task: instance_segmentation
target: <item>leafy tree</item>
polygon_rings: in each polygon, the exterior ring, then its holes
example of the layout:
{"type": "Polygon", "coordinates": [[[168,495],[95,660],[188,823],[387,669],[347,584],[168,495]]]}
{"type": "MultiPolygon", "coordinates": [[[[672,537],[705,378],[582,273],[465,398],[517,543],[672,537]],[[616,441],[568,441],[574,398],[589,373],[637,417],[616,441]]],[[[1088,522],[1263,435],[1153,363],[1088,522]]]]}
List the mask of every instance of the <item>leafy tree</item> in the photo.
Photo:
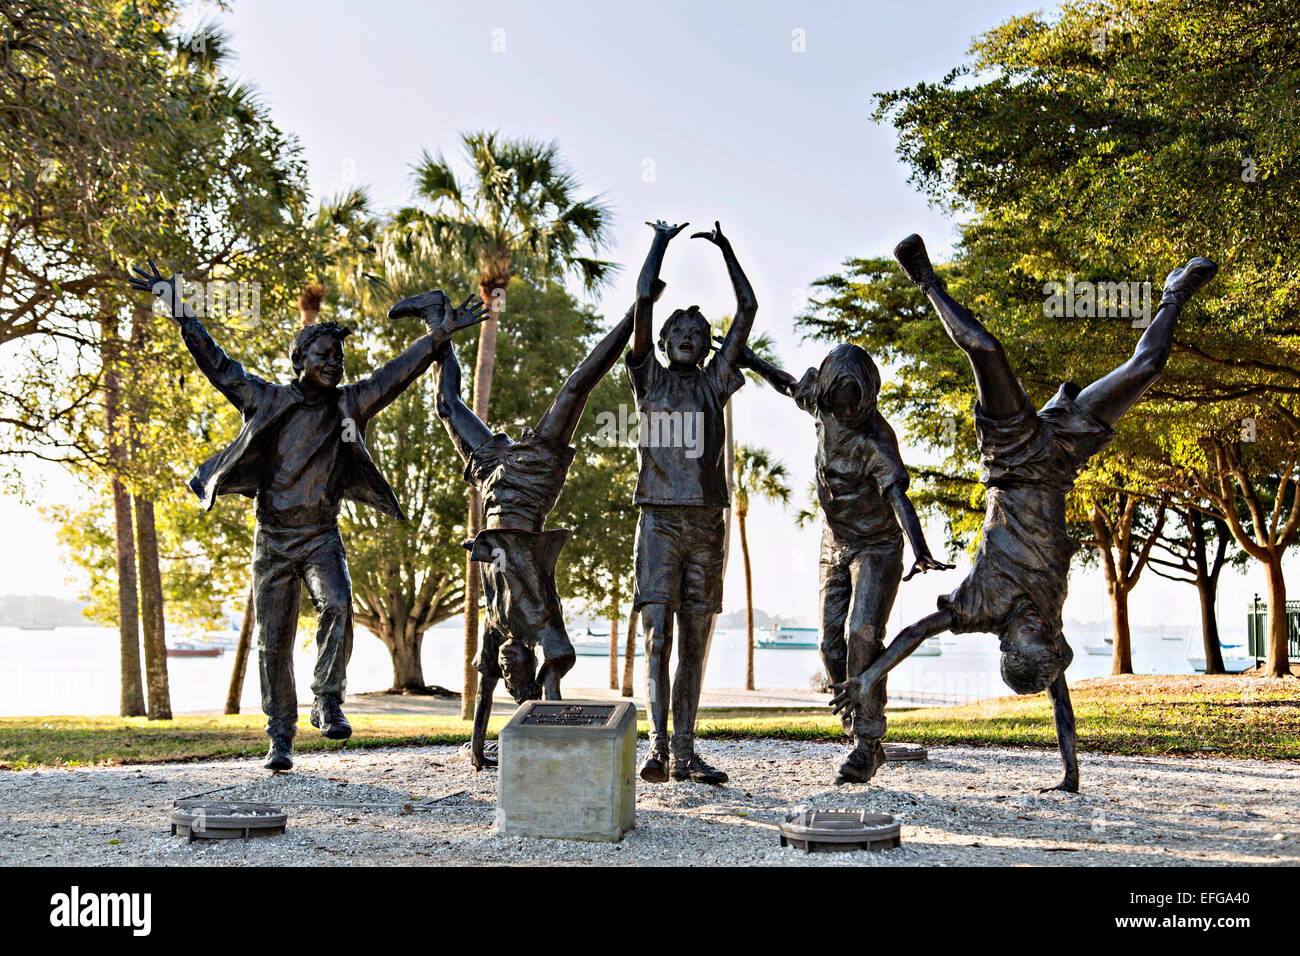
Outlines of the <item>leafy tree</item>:
{"type": "Polygon", "coordinates": [[[8,365],[19,370],[0,396],[0,464],[33,456],[61,462],[95,482],[108,479],[112,494],[118,621],[122,646],[122,713],[144,713],[140,668],[140,624],[144,625],[149,717],[169,717],[154,484],[162,470],[155,466],[181,441],[151,446],[152,431],[183,440],[167,391],[158,386],[176,366],[159,362],[152,313],[126,297],[125,266],[143,250],[205,266],[207,279],[235,269],[241,279],[257,281],[246,267],[278,261],[291,235],[284,212],[301,188],[294,146],[267,119],[248,89],[229,82],[217,72],[225,40],[208,26],[185,38],[174,34],[175,4],[163,2],[53,5],[35,1],[6,7],[0,66],[1,149],[6,155],[0,203],[6,210],[0,297],[17,306],[0,325],[8,365]]]}
{"type": "Polygon", "coordinates": [[[1228,550],[1232,537],[1226,523],[1218,518],[1209,518],[1211,530],[1207,533],[1205,515],[1195,507],[1173,509],[1178,520],[1172,527],[1169,521],[1157,537],[1155,548],[1149,560],[1152,572],[1170,580],[1188,583],[1197,588],[1200,604],[1203,648],[1206,658],[1206,674],[1224,674],[1225,670],[1215,607],[1219,576],[1224,566],[1230,562],[1240,565],[1244,552],[1238,550],[1231,556],[1228,550]]]}
{"type": "MultiPolygon", "coordinates": [[[[1038,13],[1015,17],[974,41],[971,60],[942,79],[878,95],[876,117],[893,123],[915,186],[965,219],[959,245],[946,273],[955,293],[997,332],[1035,402],[1042,402],[1062,378],[1087,383],[1128,357],[1142,313],[1089,306],[1066,318],[1045,309],[1049,283],[1152,283],[1193,255],[1208,255],[1222,266],[1214,284],[1184,314],[1165,376],[1122,423],[1109,457],[1143,472],[1158,463],[1148,450],[1177,465],[1197,487],[1192,499],[1227,523],[1239,545],[1265,564],[1271,577],[1269,673],[1285,673],[1285,587],[1280,557],[1295,539],[1287,517],[1295,475],[1293,420],[1299,376],[1300,289],[1292,276],[1300,217],[1300,135],[1292,118],[1300,61],[1293,4],[1270,0],[1246,8],[1220,0],[1110,0],[1094,4],[1069,3],[1053,18],[1038,13]],[[1266,496],[1276,486],[1282,520],[1272,530],[1267,508],[1255,508],[1254,533],[1236,519],[1241,505],[1266,496]],[[1233,458],[1243,419],[1260,423],[1260,442],[1233,458]]],[[[908,410],[917,435],[947,431],[944,477],[927,484],[956,530],[966,528],[960,481],[972,481],[968,383],[934,323],[919,321],[920,296],[884,276],[887,260],[854,260],[820,287],[826,298],[814,306],[897,360],[904,379],[887,399],[908,410]]]]}

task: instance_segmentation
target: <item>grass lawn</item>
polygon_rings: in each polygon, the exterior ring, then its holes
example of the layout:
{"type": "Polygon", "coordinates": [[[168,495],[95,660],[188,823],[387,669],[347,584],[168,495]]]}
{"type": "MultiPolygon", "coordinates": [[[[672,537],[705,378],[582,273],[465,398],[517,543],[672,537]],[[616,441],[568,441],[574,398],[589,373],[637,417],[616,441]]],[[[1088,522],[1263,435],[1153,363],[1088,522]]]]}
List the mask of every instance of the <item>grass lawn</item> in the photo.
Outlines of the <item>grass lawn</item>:
{"type": "MultiPolygon", "coordinates": [[[[1300,760],[1300,682],[1296,679],[1188,676],[1133,676],[1082,681],[1072,689],[1081,751],[1126,754],[1174,754],[1300,760]]],[[[166,762],[260,755],[267,749],[261,713],[232,716],[185,716],[162,722],[107,716],[0,717],[0,769],[105,764],[166,762]]],[[[935,745],[952,744],[1055,747],[1055,736],[1048,699],[1042,695],[1000,698],[963,706],[891,712],[889,739],[935,745]]],[[[840,741],[839,723],[827,711],[710,710],[702,712],[697,731],[702,738],[762,738],[840,741]]],[[[354,736],[346,746],[369,747],[463,743],[469,738],[469,723],[452,716],[358,714],[353,718],[354,736]]],[[[301,753],[342,746],[322,739],[304,720],[294,747],[301,753]]],[[[503,726],[505,717],[493,720],[493,732],[503,726]]]]}

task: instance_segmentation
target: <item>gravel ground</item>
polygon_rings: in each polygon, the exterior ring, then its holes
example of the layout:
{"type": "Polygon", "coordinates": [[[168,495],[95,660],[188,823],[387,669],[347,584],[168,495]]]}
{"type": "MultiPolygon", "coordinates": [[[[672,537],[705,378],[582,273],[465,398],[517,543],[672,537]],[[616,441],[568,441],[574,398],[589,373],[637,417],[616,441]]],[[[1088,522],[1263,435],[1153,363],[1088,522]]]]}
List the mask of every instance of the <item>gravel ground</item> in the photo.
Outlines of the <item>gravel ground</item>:
{"type": "Polygon", "coordinates": [[[82,769],[0,772],[0,865],[243,865],[396,864],[923,865],[1083,864],[1087,865],[1300,864],[1300,764],[1291,762],[1084,755],[1082,795],[1035,792],[1059,779],[1059,761],[1054,751],[958,747],[932,749],[928,762],[888,764],[869,786],[837,789],[829,783],[844,749],[834,744],[741,740],[704,742],[701,753],[731,774],[733,784],[719,788],[690,784],[638,785],[637,828],[616,845],[493,836],[496,773],[474,773],[463,753],[453,746],[302,754],[293,773],[271,775],[254,760],[82,769]],[[882,853],[808,853],[780,847],[774,825],[795,807],[886,811],[901,817],[903,846],[882,853]],[[172,800],[219,789],[211,800],[251,800],[279,804],[290,814],[284,835],[249,840],[187,842],[169,833],[172,800]],[[345,807],[343,803],[389,805],[377,808],[345,807]]]}

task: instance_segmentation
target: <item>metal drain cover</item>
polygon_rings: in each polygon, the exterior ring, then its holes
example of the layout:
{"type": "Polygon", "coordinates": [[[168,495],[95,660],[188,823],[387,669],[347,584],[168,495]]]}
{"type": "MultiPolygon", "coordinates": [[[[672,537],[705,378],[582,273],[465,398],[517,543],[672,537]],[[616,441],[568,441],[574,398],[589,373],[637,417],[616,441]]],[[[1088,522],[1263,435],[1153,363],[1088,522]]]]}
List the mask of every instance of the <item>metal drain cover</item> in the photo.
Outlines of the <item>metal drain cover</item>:
{"type": "Polygon", "coordinates": [[[924,761],[928,759],[928,751],[923,745],[908,743],[895,743],[885,742],[882,744],[885,754],[886,762],[890,763],[897,762],[924,761]]]}
{"type": "Polygon", "coordinates": [[[781,828],[780,846],[791,846],[809,852],[830,852],[860,850],[878,851],[900,846],[900,827],[896,818],[889,814],[860,811],[814,811],[802,810],[789,814],[781,828]]]}
{"type": "Polygon", "coordinates": [[[247,839],[251,837],[283,834],[287,823],[287,814],[280,808],[266,804],[239,802],[187,802],[178,805],[173,809],[170,820],[173,835],[181,835],[191,842],[197,839],[247,839]]]}

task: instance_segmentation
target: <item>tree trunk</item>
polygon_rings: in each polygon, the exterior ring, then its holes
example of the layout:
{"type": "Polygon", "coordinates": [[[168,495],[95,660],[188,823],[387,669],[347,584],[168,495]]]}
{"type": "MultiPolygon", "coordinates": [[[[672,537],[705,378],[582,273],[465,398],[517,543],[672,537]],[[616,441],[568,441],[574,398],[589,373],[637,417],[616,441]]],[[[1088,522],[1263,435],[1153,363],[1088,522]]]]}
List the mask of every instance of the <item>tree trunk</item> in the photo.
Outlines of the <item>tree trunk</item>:
{"type": "Polygon", "coordinates": [[[135,548],[133,536],[131,502],[130,496],[121,480],[114,476],[112,483],[115,523],[115,560],[118,582],[118,614],[119,622],[121,682],[120,691],[120,716],[145,716],[146,710],[141,669],[140,630],[135,548]]]}
{"type": "Polygon", "coordinates": [[[322,303],[326,293],[325,285],[317,281],[311,281],[306,284],[298,297],[298,305],[300,312],[300,321],[303,328],[310,326],[318,321],[322,303]]]}
{"type": "MultiPolygon", "coordinates": [[[[503,281],[480,278],[479,293],[490,310],[490,317],[481,323],[473,382],[473,410],[482,421],[488,421],[491,386],[494,369],[496,344],[499,321],[498,314],[504,303],[504,293],[508,277],[503,281]]],[[[478,673],[474,666],[478,645],[478,619],[480,588],[478,569],[467,553],[466,562],[464,628],[465,645],[464,658],[464,687],[462,699],[462,719],[472,719],[477,691],[478,673]]],[[[468,523],[470,539],[474,538],[482,528],[482,505],[476,489],[470,489],[468,523]]]]}
{"type": "Polygon", "coordinates": [[[251,585],[244,610],[235,654],[235,658],[224,710],[227,715],[240,714],[243,687],[245,679],[254,625],[254,612],[253,593],[251,585]]]}
{"type": "Polygon", "coordinates": [[[1225,674],[1226,670],[1223,660],[1215,608],[1217,588],[1208,580],[1199,580],[1196,584],[1200,600],[1203,644],[1206,657],[1206,675],[1225,674]]]}
{"type": "Polygon", "coordinates": [[[423,677],[422,664],[422,633],[416,633],[409,620],[400,623],[394,630],[390,650],[394,677],[391,692],[410,691],[425,691],[427,685],[423,677]]]}
{"type": "Polygon", "coordinates": [[[1282,568],[1282,558],[1280,553],[1270,552],[1265,564],[1267,572],[1268,624],[1269,638],[1264,672],[1267,676],[1282,677],[1289,676],[1288,630],[1285,581],[1282,568]]]}
{"type": "MultiPolygon", "coordinates": [[[[1216,612],[1217,580],[1219,561],[1211,569],[1206,540],[1201,518],[1198,513],[1189,512],[1187,519],[1192,545],[1192,559],[1196,572],[1196,586],[1200,602],[1203,646],[1206,660],[1205,674],[1214,675],[1227,673],[1223,661],[1216,612]]],[[[1224,530],[1220,528],[1220,542],[1224,530]]],[[[1219,549],[1221,558],[1223,549],[1221,545],[1219,549]]]]}
{"type": "Polygon", "coordinates": [[[755,690],[754,665],[754,622],[750,557],[747,543],[746,522],[747,512],[738,509],[736,513],[741,548],[745,582],[746,612],[747,645],[746,664],[746,690],[755,690]]]}
{"type": "Polygon", "coordinates": [[[134,500],[141,612],[147,692],[147,715],[150,720],[172,720],[165,639],[164,606],[153,503],[145,496],[135,495],[134,500]]]}
{"type": "Polygon", "coordinates": [[[619,635],[618,625],[619,621],[619,612],[617,595],[614,596],[609,621],[609,686],[611,690],[619,690],[619,659],[618,655],[619,635]]]}
{"type": "Polygon", "coordinates": [[[1133,674],[1131,650],[1131,633],[1128,602],[1128,592],[1117,581],[1107,578],[1107,588],[1111,603],[1113,627],[1113,640],[1112,675],[1133,674]]]}
{"type": "MultiPolygon", "coordinates": [[[[150,720],[171,720],[165,640],[165,616],[153,502],[143,493],[133,495],[140,612],[144,652],[144,666],[147,695],[147,715],[150,720]]],[[[139,303],[134,308],[130,335],[131,380],[127,405],[130,413],[128,433],[131,459],[138,462],[143,458],[138,426],[150,418],[150,389],[144,374],[148,358],[150,310],[139,303]]]]}
{"type": "Polygon", "coordinates": [[[624,666],[621,696],[626,697],[634,697],[634,665],[639,613],[636,609],[629,613],[626,642],[624,650],[624,666]]]}
{"type": "MultiPolygon", "coordinates": [[[[479,676],[475,664],[478,647],[478,613],[480,597],[480,586],[479,573],[475,563],[467,557],[465,573],[463,686],[462,699],[462,719],[472,720],[479,676]]],[[[479,500],[476,492],[472,488],[469,493],[469,538],[473,538],[479,532],[479,500]]]]}
{"type": "Polygon", "coordinates": [[[120,373],[121,344],[115,319],[105,308],[102,318],[102,350],[105,411],[105,439],[115,518],[115,560],[118,588],[118,623],[120,642],[120,712],[122,716],[143,716],[146,711],[141,674],[139,616],[135,550],[130,496],[121,478],[126,471],[126,449],[123,442],[119,420],[122,409],[122,393],[120,373]]]}

